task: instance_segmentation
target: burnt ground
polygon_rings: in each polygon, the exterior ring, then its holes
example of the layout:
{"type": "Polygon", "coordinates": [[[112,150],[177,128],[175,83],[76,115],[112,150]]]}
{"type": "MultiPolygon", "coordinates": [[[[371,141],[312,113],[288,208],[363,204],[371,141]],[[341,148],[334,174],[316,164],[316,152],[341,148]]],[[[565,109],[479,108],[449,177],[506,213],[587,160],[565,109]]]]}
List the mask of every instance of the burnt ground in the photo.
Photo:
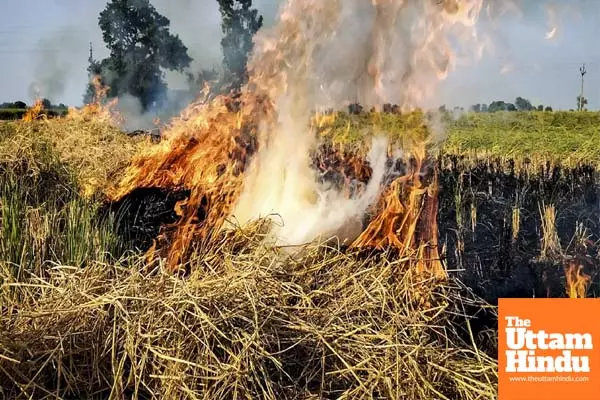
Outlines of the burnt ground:
{"type": "Polygon", "coordinates": [[[600,296],[599,262],[597,245],[600,239],[600,177],[592,166],[584,165],[571,169],[548,165],[526,171],[516,168],[514,164],[497,161],[486,163],[481,162],[465,170],[461,159],[448,157],[439,162],[447,167],[440,172],[440,204],[438,216],[441,246],[445,246],[448,268],[457,270],[456,274],[479,295],[494,304],[499,297],[565,297],[564,268],[572,259],[585,267],[585,273],[592,277],[588,295],[595,297],[600,296]],[[541,210],[544,205],[554,205],[556,212],[556,233],[561,246],[553,254],[549,254],[545,259],[541,257],[543,232],[541,210]],[[513,224],[514,208],[519,210],[518,234],[513,239],[513,224]],[[462,252],[460,244],[461,238],[464,244],[462,252]]]}
{"type": "MultiPolygon", "coordinates": [[[[438,216],[440,248],[449,270],[478,295],[494,305],[499,297],[565,297],[565,260],[574,258],[585,267],[585,273],[593,278],[587,296],[600,297],[600,262],[596,244],[600,241],[600,177],[592,166],[583,165],[573,169],[547,165],[534,169],[517,168],[510,162],[492,161],[473,165],[453,156],[437,160],[440,187],[438,216]],[[542,219],[540,210],[541,204],[554,205],[556,210],[556,230],[560,244],[560,250],[546,259],[539,258],[542,252],[542,219]],[[519,233],[513,238],[513,209],[519,209],[519,233]]],[[[159,233],[161,226],[175,223],[178,219],[174,211],[175,204],[189,195],[185,190],[171,191],[153,188],[135,190],[119,202],[107,205],[104,209],[119,213],[117,232],[136,249],[147,250],[159,233]]],[[[356,190],[367,182],[371,172],[369,166],[354,159],[345,163],[346,156],[338,154],[329,148],[323,148],[321,157],[315,157],[314,166],[323,182],[356,190]]],[[[411,166],[390,160],[390,171],[386,182],[403,173],[411,166]]]]}
{"type": "Polygon", "coordinates": [[[146,251],[150,248],[160,232],[162,226],[177,223],[178,217],[174,210],[176,204],[189,196],[190,192],[185,190],[173,191],[156,188],[139,188],[130,193],[118,202],[108,203],[101,209],[101,215],[116,214],[117,222],[116,226],[117,234],[133,248],[137,250],[146,251]]]}

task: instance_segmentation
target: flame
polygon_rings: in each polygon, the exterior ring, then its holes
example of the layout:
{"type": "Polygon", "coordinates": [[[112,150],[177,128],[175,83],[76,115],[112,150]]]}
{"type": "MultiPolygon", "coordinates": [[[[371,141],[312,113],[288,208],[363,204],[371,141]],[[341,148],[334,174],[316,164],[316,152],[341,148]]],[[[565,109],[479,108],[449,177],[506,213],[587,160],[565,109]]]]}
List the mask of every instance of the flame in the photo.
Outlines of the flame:
{"type": "Polygon", "coordinates": [[[578,263],[572,262],[567,266],[565,267],[566,289],[566,293],[569,298],[586,298],[587,289],[591,281],[591,277],[583,273],[583,266],[578,263]]]}
{"type": "Polygon", "coordinates": [[[116,98],[109,100],[107,98],[110,88],[102,83],[101,76],[97,75],[92,78],[91,82],[94,88],[94,96],[91,103],[85,105],[81,108],[70,107],[67,115],[67,119],[74,120],[94,121],[118,125],[123,121],[123,118],[115,109],[118,103],[118,99],[116,98]]]}
{"type": "Polygon", "coordinates": [[[343,173],[345,187],[340,189],[320,181],[313,165],[319,146],[318,128],[335,119],[335,115],[314,114],[315,109],[339,109],[349,102],[358,102],[369,107],[380,107],[386,103],[399,104],[402,110],[413,110],[435,97],[435,87],[454,66],[455,58],[451,42],[480,49],[474,27],[482,7],[482,0],[419,1],[415,0],[288,0],[281,9],[277,23],[273,28],[261,31],[254,37],[255,49],[248,66],[249,81],[239,94],[198,99],[163,131],[163,141],[135,159],[110,195],[113,200],[119,200],[138,188],[158,188],[189,191],[189,197],[175,206],[180,221],[163,229],[150,253],[166,257],[170,268],[179,269],[197,243],[211,238],[216,232],[263,217],[278,215],[284,224],[273,224],[269,238],[277,245],[301,245],[306,242],[335,238],[354,247],[395,247],[404,254],[421,258],[417,268],[431,271],[438,276],[444,275],[437,248],[437,174],[427,173],[424,137],[412,149],[415,155],[415,168],[395,181],[382,193],[390,152],[388,139],[372,138],[369,152],[354,153],[339,149],[337,157],[350,164],[339,168],[343,173]],[[377,203],[380,210],[364,232],[362,220],[377,203]],[[349,190],[350,176],[360,177],[365,185],[358,191],[349,190]]]}
{"type": "Polygon", "coordinates": [[[23,116],[22,121],[29,122],[34,121],[40,119],[44,119],[48,117],[42,112],[46,109],[43,104],[42,99],[38,98],[35,102],[33,106],[29,108],[23,116]]]}
{"type": "Polygon", "coordinates": [[[137,187],[151,187],[175,190],[184,188],[190,190],[190,197],[186,200],[178,203],[175,210],[180,219],[176,225],[167,227],[159,239],[157,246],[167,243],[165,255],[170,265],[178,266],[189,253],[193,241],[208,238],[213,231],[220,229],[238,197],[242,183],[242,175],[247,158],[251,154],[255,145],[252,137],[256,128],[256,120],[265,112],[259,108],[269,106],[248,97],[248,103],[238,111],[233,110],[238,106],[229,98],[221,96],[208,103],[199,102],[191,105],[163,133],[164,141],[136,158],[127,170],[118,187],[109,194],[112,199],[119,200],[137,187]]]}

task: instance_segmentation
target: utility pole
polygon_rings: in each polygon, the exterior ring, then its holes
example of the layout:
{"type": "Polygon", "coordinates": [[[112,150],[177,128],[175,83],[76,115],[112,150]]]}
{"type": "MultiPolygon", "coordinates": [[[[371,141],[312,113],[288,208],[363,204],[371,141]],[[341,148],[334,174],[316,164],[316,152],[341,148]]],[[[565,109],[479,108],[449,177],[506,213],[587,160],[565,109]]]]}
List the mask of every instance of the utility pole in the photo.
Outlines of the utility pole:
{"type": "Polygon", "coordinates": [[[584,107],[584,76],[585,76],[587,72],[585,64],[584,64],[580,67],[581,81],[581,90],[578,105],[578,111],[583,111],[584,107]]]}

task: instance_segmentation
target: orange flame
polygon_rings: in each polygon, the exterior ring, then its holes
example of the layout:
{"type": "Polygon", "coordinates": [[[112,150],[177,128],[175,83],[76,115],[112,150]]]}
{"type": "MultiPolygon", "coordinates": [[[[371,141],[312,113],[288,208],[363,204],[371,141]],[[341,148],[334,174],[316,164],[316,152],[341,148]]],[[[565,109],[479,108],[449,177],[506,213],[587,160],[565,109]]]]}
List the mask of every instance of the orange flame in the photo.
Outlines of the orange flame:
{"type": "Polygon", "coordinates": [[[27,110],[22,119],[24,121],[29,122],[34,121],[40,119],[46,119],[47,117],[43,112],[45,108],[41,99],[37,98],[33,106],[27,110]]]}
{"type": "Polygon", "coordinates": [[[119,184],[109,195],[114,200],[119,200],[136,188],[189,189],[190,197],[178,203],[175,210],[180,220],[174,225],[166,227],[155,246],[166,258],[172,269],[178,269],[192,249],[191,244],[208,238],[220,229],[235,203],[242,186],[242,175],[248,158],[256,146],[253,138],[256,134],[257,120],[269,112],[269,105],[248,97],[244,107],[240,107],[231,98],[220,96],[207,103],[198,102],[188,107],[179,118],[175,120],[163,134],[164,140],[134,160],[119,184]]]}
{"type": "Polygon", "coordinates": [[[81,108],[70,107],[67,116],[68,119],[73,120],[93,121],[107,123],[114,125],[119,125],[123,120],[123,118],[115,109],[118,103],[118,99],[116,98],[106,101],[110,88],[102,83],[101,77],[97,75],[92,78],[91,82],[94,88],[94,96],[91,103],[85,105],[81,108]]]}
{"type": "MultiPolygon", "coordinates": [[[[348,60],[334,59],[338,54],[340,32],[355,26],[352,15],[358,6],[341,0],[288,0],[281,10],[278,23],[270,30],[261,30],[255,38],[255,50],[248,67],[250,80],[238,96],[219,96],[213,99],[202,99],[193,104],[163,132],[164,141],[136,159],[110,194],[112,200],[119,200],[137,188],[186,189],[191,195],[174,208],[180,220],[171,226],[164,227],[150,253],[166,257],[171,270],[181,267],[196,243],[209,239],[224,226],[228,217],[238,217],[243,222],[272,211],[288,215],[287,226],[300,225],[295,239],[313,240],[338,229],[349,219],[361,219],[365,210],[378,198],[380,182],[372,177],[367,196],[359,203],[348,202],[342,193],[324,192],[315,179],[310,160],[318,143],[313,125],[334,117],[311,117],[313,108],[338,107],[351,100],[378,107],[391,96],[397,97],[402,108],[412,110],[419,106],[425,97],[434,94],[433,86],[447,75],[454,62],[448,35],[457,30],[466,43],[475,37],[473,27],[482,6],[482,0],[446,1],[371,0],[372,24],[369,29],[370,39],[364,49],[355,49],[356,68],[348,67],[348,60]],[[401,17],[411,26],[401,33],[394,31],[401,17]],[[328,228],[304,225],[323,224],[322,216],[330,219],[328,228]],[[330,54],[337,64],[323,63],[322,59],[330,54]],[[409,54],[394,56],[400,48],[409,49],[409,54]],[[339,90],[349,82],[354,83],[350,89],[339,90]],[[332,200],[319,203],[320,196],[332,200]],[[336,209],[343,203],[343,213],[336,209]],[[359,216],[353,208],[358,203],[359,216]]],[[[416,166],[405,176],[398,178],[379,201],[379,213],[362,234],[352,236],[353,247],[397,248],[404,256],[419,257],[418,268],[441,277],[445,275],[437,249],[437,173],[429,184],[424,183],[425,144],[421,143],[416,157],[416,166]]],[[[364,155],[348,157],[342,153],[354,175],[373,173],[366,170],[364,155]]],[[[377,173],[383,180],[385,164],[380,142],[373,157],[378,163],[377,173]]]]}
{"type": "Polygon", "coordinates": [[[587,290],[592,278],[583,272],[583,266],[578,263],[572,262],[567,266],[565,267],[566,289],[566,293],[569,298],[585,298],[586,296],[587,290]]]}
{"type": "Polygon", "coordinates": [[[438,227],[437,223],[438,201],[438,190],[437,171],[433,171],[433,181],[427,186],[422,182],[423,170],[423,158],[417,158],[415,168],[409,173],[394,180],[382,198],[378,213],[369,225],[350,247],[357,248],[374,248],[382,250],[388,248],[393,248],[399,250],[399,258],[409,257],[417,260],[417,273],[429,273],[437,278],[446,278],[446,272],[439,255],[438,246],[438,227]]]}

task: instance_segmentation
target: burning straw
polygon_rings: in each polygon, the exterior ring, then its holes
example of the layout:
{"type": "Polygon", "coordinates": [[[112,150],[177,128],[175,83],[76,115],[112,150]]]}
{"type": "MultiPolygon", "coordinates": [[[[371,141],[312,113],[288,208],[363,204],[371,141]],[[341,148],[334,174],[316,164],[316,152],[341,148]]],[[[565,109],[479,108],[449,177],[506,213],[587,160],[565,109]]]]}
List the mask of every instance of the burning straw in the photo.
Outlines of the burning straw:
{"type": "MultiPolygon", "coordinates": [[[[362,236],[362,222],[380,197],[385,173],[385,146],[375,140],[367,160],[373,172],[365,190],[349,198],[347,186],[341,190],[321,183],[316,177],[311,158],[318,146],[317,132],[311,124],[315,109],[339,108],[353,98],[368,106],[378,107],[387,102],[398,102],[403,110],[413,110],[431,95],[440,79],[444,79],[453,64],[451,38],[466,46],[473,44],[474,26],[482,4],[479,0],[432,2],[394,0],[365,2],[333,0],[329,1],[289,0],[282,7],[278,22],[272,29],[260,31],[255,38],[255,51],[249,63],[249,81],[237,98],[226,96],[202,100],[193,105],[163,133],[167,139],[160,147],[140,156],[125,173],[125,177],[110,194],[116,202],[137,189],[150,188],[191,191],[189,198],[179,203],[175,210],[180,219],[176,224],[164,228],[151,252],[167,259],[171,271],[181,268],[197,243],[209,241],[212,236],[231,224],[240,226],[270,215],[277,215],[283,223],[272,227],[270,240],[277,245],[292,246],[335,238],[347,245],[355,241],[363,247],[395,246],[406,255],[408,250],[424,259],[420,269],[432,269],[437,276],[443,275],[437,252],[436,199],[437,184],[427,187],[413,177],[402,177],[399,182],[412,181],[404,209],[400,210],[392,199],[389,203],[393,210],[382,210],[362,236]],[[348,53],[338,51],[349,40],[354,41],[348,53]],[[406,31],[396,31],[397,24],[407,25],[406,31]],[[375,238],[381,235],[388,237],[383,241],[375,238]],[[365,39],[356,42],[357,34],[365,39]]],[[[425,143],[417,143],[419,165],[425,161],[425,143]]]]}

